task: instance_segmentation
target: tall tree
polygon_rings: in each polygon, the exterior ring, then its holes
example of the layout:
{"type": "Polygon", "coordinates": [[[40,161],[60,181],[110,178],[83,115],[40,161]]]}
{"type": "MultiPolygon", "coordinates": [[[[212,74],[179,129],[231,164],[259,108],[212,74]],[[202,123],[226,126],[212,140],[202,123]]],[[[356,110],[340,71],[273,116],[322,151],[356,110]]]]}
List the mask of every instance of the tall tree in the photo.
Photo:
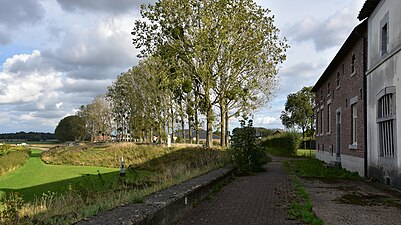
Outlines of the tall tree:
{"type": "Polygon", "coordinates": [[[113,123],[112,112],[112,106],[110,101],[103,96],[97,96],[91,103],[85,106],[81,106],[77,114],[79,116],[84,120],[86,127],[86,133],[91,135],[91,141],[95,141],[94,136],[107,136],[111,135],[113,123]]]}
{"type": "Polygon", "coordinates": [[[285,110],[282,112],[280,117],[282,121],[282,124],[288,128],[294,128],[296,127],[302,130],[303,138],[305,138],[305,132],[309,132],[314,129],[313,108],[314,110],[315,96],[311,91],[313,87],[303,87],[300,91],[287,95],[287,101],[285,104],[285,110]]]}
{"type": "Polygon", "coordinates": [[[60,121],[55,130],[55,134],[57,139],[62,142],[69,141],[74,141],[81,140],[82,138],[85,134],[85,124],[81,117],[77,116],[67,116],[60,121]]]}
{"type": "MultiPolygon", "coordinates": [[[[141,48],[141,56],[147,56],[162,53],[163,57],[174,59],[182,70],[186,71],[191,77],[191,81],[196,84],[197,90],[196,94],[200,101],[200,111],[206,115],[207,146],[212,147],[212,127],[214,119],[214,113],[213,108],[216,104],[220,105],[222,127],[226,124],[228,95],[234,89],[242,93],[236,93],[232,101],[246,103],[240,99],[248,99],[259,98],[259,94],[269,94],[271,90],[272,79],[277,73],[276,66],[284,60],[287,46],[278,36],[278,30],[273,23],[273,17],[268,15],[270,10],[261,8],[252,0],[184,0],[180,1],[168,0],[160,0],[154,5],[143,6],[140,13],[144,19],[136,21],[134,29],[132,33],[134,44],[137,48],[141,48]]],[[[224,138],[226,132],[222,132],[222,140],[224,138]]],[[[228,130],[224,126],[223,130],[228,130]]]]}

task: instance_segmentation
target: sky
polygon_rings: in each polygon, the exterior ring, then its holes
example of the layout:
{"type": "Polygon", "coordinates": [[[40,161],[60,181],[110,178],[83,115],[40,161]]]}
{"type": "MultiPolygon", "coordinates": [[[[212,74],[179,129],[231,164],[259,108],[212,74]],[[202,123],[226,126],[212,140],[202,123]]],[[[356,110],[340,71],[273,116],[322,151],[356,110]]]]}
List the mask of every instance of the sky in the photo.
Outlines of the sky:
{"type": "MultiPolygon", "coordinates": [[[[46,132],[53,132],[59,121],[67,115],[73,115],[81,105],[89,104],[95,96],[104,94],[117,76],[138,63],[137,51],[132,44],[131,31],[135,20],[140,18],[140,5],[156,2],[154,0],[0,0],[0,133],[25,131],[46,132]]],[[[271,101],[253,115],[254,125],[270,128],[283,128],[279,118],[288,94],[299,91],[302,87],[314,85],[354,27],[358,24],[357,16],[365,0],[254,0],[263,7],[270,9],[275,19],[275,25],[281,30],[280,35],[288,40],[290,47],[287,52],[287,59],[280,67],[278,75],[280,82],[271,101]]],[[[238,125],[237,118],[230,122],[231,128],[238,125]]]]}

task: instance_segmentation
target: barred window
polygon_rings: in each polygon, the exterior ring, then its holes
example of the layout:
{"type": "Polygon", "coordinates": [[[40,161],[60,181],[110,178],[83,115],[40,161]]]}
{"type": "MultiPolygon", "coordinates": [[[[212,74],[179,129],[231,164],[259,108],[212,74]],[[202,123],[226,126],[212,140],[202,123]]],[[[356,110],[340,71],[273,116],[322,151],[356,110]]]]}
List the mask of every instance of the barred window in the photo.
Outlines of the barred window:
{"type": "Polygon", "coordinates": [[[396,126],[395,121],[395,108],[394,93],[389,93],[382,96],[378,101],[378,117],[377,124],[378,122],[379,144],[380,156],[385,157],[395,157],[395,130],[396,126]]]}

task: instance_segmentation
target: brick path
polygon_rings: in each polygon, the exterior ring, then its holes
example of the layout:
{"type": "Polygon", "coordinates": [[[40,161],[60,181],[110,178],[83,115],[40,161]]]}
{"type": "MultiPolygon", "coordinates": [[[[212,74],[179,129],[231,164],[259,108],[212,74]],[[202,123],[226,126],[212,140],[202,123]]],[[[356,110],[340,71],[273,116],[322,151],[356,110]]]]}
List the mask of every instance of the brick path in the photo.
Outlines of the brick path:
{"type": "Polygon", "coordinates": [[[273,161],[265,165],[267,171],[250,176],[238,177],[218,192],[212,200],[205,200],[187,214],[179,221],[178,225],[258,225],[275,224],[279,225],[286,224],[299,224],[295,221],[287,220],[287,210],[291,193],[290,179],[284,169],[280,158],[273,158],[273,161]]]}

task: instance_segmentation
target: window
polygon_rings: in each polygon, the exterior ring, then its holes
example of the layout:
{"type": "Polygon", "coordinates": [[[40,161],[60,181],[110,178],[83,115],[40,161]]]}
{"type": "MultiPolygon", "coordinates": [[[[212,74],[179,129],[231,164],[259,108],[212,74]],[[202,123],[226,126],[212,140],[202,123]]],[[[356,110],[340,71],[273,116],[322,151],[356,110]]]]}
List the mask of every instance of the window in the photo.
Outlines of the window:
{"type": "Polygon", "coordinates": [[[331,133],[331,104],[328,104],[327,107],[327,132],[330,133],[331,133]]]}
{"type": "Polygon", "coordinates": [[[386,93],[381,97],[379,98],[378,103],[378,117],[377,121],[378,125],[379,140],[379,144],[380,156],[385,157],[395,157],[395,130],[396,126],[395,121],[395,97],[394,93],[386,93]]]}
{"type": "Polygon", "coordinates": [[[352,145],[357,145],[357,104],[353,104],[352,106],[351,104],[351,109],[352,117],[351,124],[352,132],[351,130],[352,136],[352,145]]]}
{"type": "Polygon", "coordinates": [[[320,132],[323,136],[324,128],[324,112],[322,107],[321,111],[320,116],[321,114],[320,123],[320,132]]]}
{"type": "Polygon", "coordinates": [[[327,92],[329,96],[330,94],[330,82],[328,82],[327,87],[327,92]]]}
{"type": "Polygon", "coordinates": [[[321,90],[320,95],[322,101],[323,99],[323,90],[321,90]]]}
{"type": "Polygon", "coordinates": [[[318,135],[320,134],[319,130],[320,132],[319,128],[320,129],[319,121],[319,117],[320,115],[318,110],[316,113],[316,130],[318,135]]]}
{"type": "Polygon", "coordinates": [[[388,53],[389,49],[389,13],[387,12],[380,22],[380,41],[379,45],[380,49],[380,55],[383,56],[388,53]]]}
{"type": "Polygon", "coordinates": [[[384,25],[381,30],[381,54],[382,56],[387,53],[388,47],[387,49],[388,43],[388,27],[387,23],[385,24],[384,25]]]}
{"type": "Polygon", "coordinates": [[[338,87],[340,86],[340,72],[337,72],[336,81],[337,88],[338,87]]]}
{"type": "Polygon", "coordinates": [[[351,63],[351,74],[354,74],[355,72],[355,67],[356,57],[354,53],[352,54],[351,63]]]}

